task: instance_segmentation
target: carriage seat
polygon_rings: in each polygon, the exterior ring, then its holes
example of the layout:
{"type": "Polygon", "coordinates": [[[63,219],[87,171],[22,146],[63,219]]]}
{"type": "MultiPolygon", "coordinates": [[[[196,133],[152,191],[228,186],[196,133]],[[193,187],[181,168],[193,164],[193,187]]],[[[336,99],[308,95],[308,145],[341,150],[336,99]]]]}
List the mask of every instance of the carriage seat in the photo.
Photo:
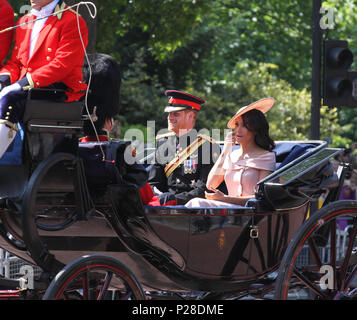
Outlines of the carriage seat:
{"type": "Polygon", "coordinates": [[[49,156],[52,152],[66,152],[74,154],[77,149],[77,139],[83,128],[83,118],[82,114],[84,106],[83,101],[71,102],[67,103],[65,102],[48,100],[32,97],[33,93],[38,91],[43,92],[57,92],[52,89],[41,88],[36,90],[32,89],[29,93],[22,122],[25,133],[24,145],[26,148],[26,154],[29,154],[32,162],[38,163],[49,156]]]}
{"type": "MultiPolygon", "coordinates": [[[[22,157],[23,153],[23,144],[25,136],[25,133],[51,133],[57,135],[57,139],[59,134],[76,134],[82,131],[82,118],[83,102],[61,103],[42,100],[28,100],[25,111],[22,124],[18,124],[19,130],[14,140],[10,145],[4,155],[0,160],[0,166],[7,165],[22,165],[23,161],[22,157]]],[[[46,143],[47,139],[37,139],[39,143],[46,143]]]]}
{"type": "MultiPolygon", "coordinates": [[[[84,103],[81,101],[65,103],[67,102],[55,102],[47,100],[33,99],[30,97],[27,101],[23,118],[24,129],[30,132],[39,132],[73,134],[81,132],[83,126],[82,119],[82,115],[84,103]]],[[[48,89],[40,89],[44,91],[48,89]]]]}
{"type": "Polygon", "coordinates": [[[316,145],[309,143],[287,142],[278,142],[275,147],[273,151],[275,152],[276,156],[276,170],[278,170],[283,167],[287,164],[293,161],[303,155],[312,150],[316,147],[316,145]]]}

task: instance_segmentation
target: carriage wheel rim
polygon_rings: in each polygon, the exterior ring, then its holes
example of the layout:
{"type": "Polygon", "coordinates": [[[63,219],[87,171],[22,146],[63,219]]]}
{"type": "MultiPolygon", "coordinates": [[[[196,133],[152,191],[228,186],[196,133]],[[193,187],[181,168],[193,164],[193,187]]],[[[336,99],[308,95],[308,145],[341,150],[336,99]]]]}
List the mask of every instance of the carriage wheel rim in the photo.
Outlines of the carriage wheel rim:
{"type": "MultiPolygon", "coordinates": [[[[357,209],[351,209],[353,208],[349,209],[344,209],[335,211],[326,216],[321,218],[317,220],[313,227],[310,230],[304,237],[297,247],[291,260],[290,266],[289,267],[284,278],[284,288],[282,294],[283,299],[286,299],[288,295],[289,288],[289,284],[287,280],[288,279],[290,279],[293,269],[296,260],[303,246],[306,242],[310,235],[319,227],[324,224],[328,220],[332,218],[337,215],[343,214],[344,213],[357,214],[357,209]]],[[[336,291],[336,296],[341,295],[343,291],[339,290],[340,291],[336,291]]]]}
{"type": "Polygon", "coordinates": [[[96,265],[91,265],[85,266],[81,268],[72,274],[64,283],[59,289],[58,292],[55,297],[55,300],[58,300],[63,293],[63,291],[70,282],[76,277],[83,272],[91,269],[98,268],[103,268],[111,270],[115,270],[118,273],[128,282],[131,289],[134,293],[137,298],[140,298],[142,295],[140,291],[137,287],[137,286],[127,273],[116,267],[111,266],[106,264],[94,264],[96,265]]]}

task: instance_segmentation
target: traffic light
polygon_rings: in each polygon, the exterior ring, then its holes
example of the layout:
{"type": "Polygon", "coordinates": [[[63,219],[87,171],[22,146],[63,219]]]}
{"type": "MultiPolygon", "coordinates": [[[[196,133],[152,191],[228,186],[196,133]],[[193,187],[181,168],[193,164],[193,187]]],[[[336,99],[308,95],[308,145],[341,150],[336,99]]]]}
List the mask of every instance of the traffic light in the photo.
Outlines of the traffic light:
{"type": "Polygon", "coordinates": [[[357,71],[348,70],[353,62],[353,55],[348,46],[348,42],[341,40],[324,40],[324,65],[323,88],[323,104],[327,106],[342,107],[342,106],[349,107],[357,107],[357,71]]]}

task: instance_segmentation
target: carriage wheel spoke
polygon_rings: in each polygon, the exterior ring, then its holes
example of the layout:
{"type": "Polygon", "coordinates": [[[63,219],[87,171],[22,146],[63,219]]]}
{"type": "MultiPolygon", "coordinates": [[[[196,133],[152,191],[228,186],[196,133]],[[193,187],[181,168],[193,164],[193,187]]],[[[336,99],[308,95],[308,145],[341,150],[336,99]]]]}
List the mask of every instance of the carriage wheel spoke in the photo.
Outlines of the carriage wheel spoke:
{"type": "Polygon", "coordinates": [[[107,272],[103,280],[103,284],[101,289],[98,295],[97,300],[102,300],[109,287],[111,281],[113,277],[113,273],[111,272],[107,272]]]}
{"type": "Polygon", "coordinates": [[[337,288],[336,281],[336,249],[337,251],[336,244],[336,219],[333,219],[330,223],[330,266],[332,267],[333,273],[333,287],[336,288],[337,288]]]}
{"type": "Polygon", "coordinates": [[[85,272],[82,277],[83,294],[83,299],[85,300],[89,300],[89,281],[88,272],[85,272]]]}
{"type": "MultiPolygon", "coordinates": [[[[349,236],[349,240],[342,266],[341,267],[339,282],[339,287],[337,287],[341,290],[344,290],[349,281],[346,282],[345,279],[348,267],[348,265],[354,245],[355,238],[357,233],[357,219],[355,219],[354,223],[353,228],[349,236]]],[[[357,264],[354,269],[355,270],[357,264]]]]}
{"type": "Polygon", "coordinates": [[[313,258],[314,258],[316,265],[320,268],[322,265],[320,257],[318,251],[314,242],[313,239],[309,238],[308,240],[308,244],[310,249],[312,253],[313,258]]]}
{"type": "Polygon", "coordinates": [[[310,289],[319,296],[323,298],[326,298],[326,294],[321,291],[316,285],[301,272],[294,268],[293,272],[296,277],[310,289]]]}
{"type": "Polygon", "coordinates": [[[353,268],[353,269],[350,273],[348,277],[344,282],[344,285],[343,290],[346,290],[346,288],[350,282],[351,281],[352,281],[355,276],[356,278],[357,272],[357,263],[353,268]]]}

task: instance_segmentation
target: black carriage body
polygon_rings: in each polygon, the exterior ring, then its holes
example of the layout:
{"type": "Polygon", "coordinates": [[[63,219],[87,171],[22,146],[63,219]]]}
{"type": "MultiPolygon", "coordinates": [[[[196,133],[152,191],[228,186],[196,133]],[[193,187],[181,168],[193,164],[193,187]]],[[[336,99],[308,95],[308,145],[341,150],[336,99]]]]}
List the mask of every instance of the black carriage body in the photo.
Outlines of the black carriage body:
{"type": "MultiPolygon", "coordinates": [[[[109,185],[106,195],[91,209],[80,159],[72,154],[54,154],[39,164],[24,187],[26,191],[21,203],[9,201],[0,211],[0,247],[31,263],[36,264],[48,272],[56,273],[64,265],[83,255],[96,253],[109,255],[117,258],[130,268],[144,287],[150,289],[180,291],[194,290],[203,291],[231,291],[241,288],[247,283],[269,279],[269,274],[277,269],[288,244],[305,219],[309,209],[309,200],[323,188],[334,187],[337,179],[328,164],[328,160],[340,151],[333,148],[319,157],[320,152],[327,149],[325,141],[310,141],[296,159],[287,164],[259,183],[256,199],[248,202],[246,207],[228,208],[187,208],[182,206],[168,207],[143,207],[138,190],[130,186],[109,185]],[[64,223],[49,227],[39,223],[37,219],[55,221],[62,209],[47,210],[54,202],[51,192],[58,197],[66,197],[66,193],[75,193],[71,208],[65,203],[65,210],[75,210],[64,223]],[[45,196],[40,215],[32,212],[33,190],[41,191],[45,196]],[[287,181],[283,181],[282,175],[287,172],[294,172],[294,168],[299,170],[287,181]]],[[[279,142],[276,150],[278,163],[282,162],[301,142],[279,142]]],[[[47,131],[41,125],[49,126],[46,119],[28,122],[36,125],[31,130],[47,131]]],[[[77,129],[69,128],[67,122],[66,128],[75,134],[77,129]]],[[[64,125],[56,123],[55,130],[64,125]]]]}
{"type": "MultiPolygon", "coordinates": [[[[258,281],[279,267],[279,263],[289,242],[305,219],[308,206],[304,205],[295,209],[277,212],[255,213],[253,208],[221,209],[197,209],[165,207],[141,207],[139,196],[133,189],[114,188],[113,194],[120,195],[120,204],[114,212],[110,207],[99,207],[97,213],[83,221],[77,221],[60,230],[48,231],[39,229],[30,231],[32,240],[27,240],[23,250],[0,239],[0,246],[10,252],[49,271],[67,264],[80,256],[90,254],[105,254],[117,258],[129,267],[146,289],[151,289],[187,291],[191,290],[206,291],[226,291],[237,290],[248,283],[258,281]],[[33,252],[34,262],[28,255],[28,251],[33,252]],[[42,249],[42,258],[37,252],[42,249]],[[135,197],[137,205],[132,204],[135,197]]],[[[23,240],[21,214],[7,211],[2,213],[2,221],[7,224],[7,231],[12,230],[15,239],[23,240]]]]}
{"type": "MultiPolygon", "coordinates": [[[[304,220],[307,212],[305,205],[291,212],[269,212],[257,214],[250,209],[216,209],[179,210],[174,217],[171,212],[159,209],[147,211],[147,217],[156,234],[178,252],[182,255],[182,269],[185,276],[182,283],[190,289],[206,291],[221,291],[230,290],[250,282],[258,281],[277,268],[289,240],[304,220]]],[[[180,281],[180,273],[173,273],[173,277],[180,281]]]]}

